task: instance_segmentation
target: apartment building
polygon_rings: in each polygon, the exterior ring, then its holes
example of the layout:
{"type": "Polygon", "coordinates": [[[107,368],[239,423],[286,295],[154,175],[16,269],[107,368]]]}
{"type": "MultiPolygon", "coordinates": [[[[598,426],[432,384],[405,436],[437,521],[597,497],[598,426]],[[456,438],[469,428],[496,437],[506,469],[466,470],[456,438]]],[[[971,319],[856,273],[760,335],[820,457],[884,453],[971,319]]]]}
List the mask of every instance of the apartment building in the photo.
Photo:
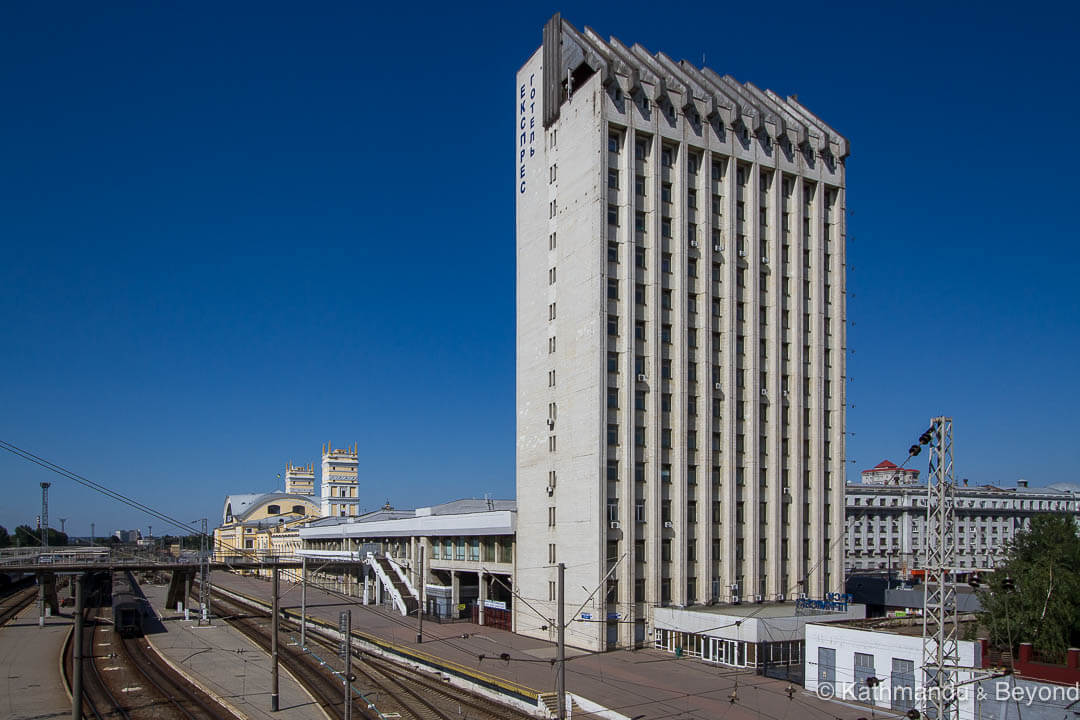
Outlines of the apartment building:
{"type": "Polygon", "coordinates": [[[553,633],[557,564],[566,565],[566,605],[582,609],[569,625],[569,644],[596,649],[637,645],[650,638],[653,607],[788,601],[802,595],[817,598],[843,589],[845,308],[845,139],[799,102],[689,63],[577,29],[556,15],[544,27],[542,45],[517,73],[515,135],[517,219],[517,588],[530,604],[515,604],[517,631],[549,638],[553,633]]]}

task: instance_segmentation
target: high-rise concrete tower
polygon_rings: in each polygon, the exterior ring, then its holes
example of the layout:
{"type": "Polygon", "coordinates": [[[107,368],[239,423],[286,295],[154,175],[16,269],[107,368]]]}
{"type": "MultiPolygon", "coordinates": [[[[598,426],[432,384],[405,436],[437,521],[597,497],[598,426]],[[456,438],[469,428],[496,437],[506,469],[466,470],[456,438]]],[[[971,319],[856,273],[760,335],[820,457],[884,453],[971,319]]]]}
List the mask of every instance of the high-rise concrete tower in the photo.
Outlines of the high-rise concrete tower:
{"type": "MultiPolygon", "coordinates": [[[[517,75],[515,136],[517,217],[517,590],[548,617],[555,617],[556,563],[565,563],[567,606],[573,610],[599,585],[599,592],[584,607],[591,621],[570,623],[567,642],[592,649],[642,643],[651,633],[651,608],[666,605],[785,601],[842,590],[845,395],[845,165],[849,143],[799,102],[690,64],[575,28],[556,15],[544,28],[543,43],[517,75]]],[[[522,604],[515,604],[516,629],[545,637],[554,630],[522,604]]]]}
{"type": "Polygon", "coordinates": [[[359,502],[358,493],[358,446],[344,449],[333,449],[329,442],[322,448],[321,511],[322,516],[349,517],[358,515],[359,502]]]}
{"type": "Polygon", "coordinates": [[[285,483],[285,492],[291,494],[296,494],[308,496],[314,496],[314,471],[313,464],[309,464],[305,466],[294,466],[288,462],[286,466],[285,483]]]}

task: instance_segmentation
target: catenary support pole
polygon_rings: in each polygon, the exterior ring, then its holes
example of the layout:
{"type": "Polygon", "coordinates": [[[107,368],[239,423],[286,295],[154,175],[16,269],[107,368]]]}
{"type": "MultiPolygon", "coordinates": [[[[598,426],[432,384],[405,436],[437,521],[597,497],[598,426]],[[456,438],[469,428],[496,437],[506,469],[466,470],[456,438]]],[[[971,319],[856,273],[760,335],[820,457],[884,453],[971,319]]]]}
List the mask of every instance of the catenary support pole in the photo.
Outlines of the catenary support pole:
{"type": "Polygon", "coordinates": [[[417,644],[422,643],[423,639],[423,613],[424,609],[423,605],[424,585],[424,548],[422,544],[419,549],[419,555],[418,568],[419,570],[417,582],[417,605],[417,644]]]}
{"type": "Polygon", "coordinates": [[[557,695],[557,712],[558,720],[566,720],[565,693],[565,619],[564,605],[565,601],[565,563],[558,563],[557,615],[557,655],[556,659],[557,665],[556,691],[557,695]]]}
{"type": "Polygon", "coordinates": [[[306,648],[306,602],[307,586],[306,563],[306,557],[301,557],[301,628],[300,645],[302,649],[306,648]]]}
{"type": "Polygon", "coordinates": [[[276,713],[279,709],[279,678],[278,655],[279,603],[279,568],[275,566],[272,572],[272,620],[271,643],[271,710],[276,713]]]}
{"type": "Polygon", "coordinates": [[[72,720],[82,720],[82,667],[84,623],[83,618],[84,603],[83,594],[83,575],[80,573],[75,576],[74,581],[75,603],[74,618],[75,624],[73,637],[72,672],[72,709],[71,714],[72,720]]]}
{"type": "Polygon", "coordinates": [[[351,610],[345,610],[344,652],[345,667],[344,671],[345,693],[344,720],[351,720],[352,712],[352,666],[351,662],[352,658],[351,651],[351,610]]]}

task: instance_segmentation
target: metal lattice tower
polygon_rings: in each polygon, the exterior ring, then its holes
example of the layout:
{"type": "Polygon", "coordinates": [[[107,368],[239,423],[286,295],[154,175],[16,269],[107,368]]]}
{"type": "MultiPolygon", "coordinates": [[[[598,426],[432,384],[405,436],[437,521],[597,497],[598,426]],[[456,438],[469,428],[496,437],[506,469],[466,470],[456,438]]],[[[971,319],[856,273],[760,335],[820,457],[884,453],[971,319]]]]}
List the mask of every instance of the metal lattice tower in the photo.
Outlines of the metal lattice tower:
{"type": "Polygon", "coordinates": [[[51,484],[47,482],[41,482],[40,485],[42,492],[41,527],[41,542],[43,549],[47,549],[49,546],[48,527],[49,529],[48,512],[48,489],[51,484]]]}
{"type": "Polygon", "coordinates": [[[929,434],[929,465],[925,559],[923,634],[923,663],[925,698],[925,715],[936,720],[959,720],[957,692],[959,657],[956,596],[953,578],[956,551],[955,510],[955,486],[953,460],[953,427],[951,417],[935,417],[924,437],[929,434]]]}

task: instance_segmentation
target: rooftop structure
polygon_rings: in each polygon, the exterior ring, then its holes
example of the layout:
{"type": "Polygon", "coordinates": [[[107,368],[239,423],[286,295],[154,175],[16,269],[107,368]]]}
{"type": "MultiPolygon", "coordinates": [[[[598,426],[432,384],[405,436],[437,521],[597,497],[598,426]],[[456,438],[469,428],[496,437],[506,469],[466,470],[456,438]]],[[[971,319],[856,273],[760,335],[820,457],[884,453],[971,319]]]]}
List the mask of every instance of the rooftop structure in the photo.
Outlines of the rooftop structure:
{"type": "Polygon", "coordinates": [[[355,517],[359,515],[358,476],[358,446],[342,449],[335,449],[328,443],[322,447],[321,512],[322,516],[345,517],[355,517]]]}
{"type": "Polygon", "coordinates": [[[296,466],[288,462],[286,466],[285,483],[285,492],[289,494],[294,494],[308,496],[314,496],[315,492],[314,487],[315,477],[313,464],[309,464],[305,466],[296,466]]]}
{"type": "Polygon", "coordinates": [[[873,468],[860,472],[863,485],[910,485],[918,483],[919,470],[900,467],[888,460],[884,460],[873,468]]]}

